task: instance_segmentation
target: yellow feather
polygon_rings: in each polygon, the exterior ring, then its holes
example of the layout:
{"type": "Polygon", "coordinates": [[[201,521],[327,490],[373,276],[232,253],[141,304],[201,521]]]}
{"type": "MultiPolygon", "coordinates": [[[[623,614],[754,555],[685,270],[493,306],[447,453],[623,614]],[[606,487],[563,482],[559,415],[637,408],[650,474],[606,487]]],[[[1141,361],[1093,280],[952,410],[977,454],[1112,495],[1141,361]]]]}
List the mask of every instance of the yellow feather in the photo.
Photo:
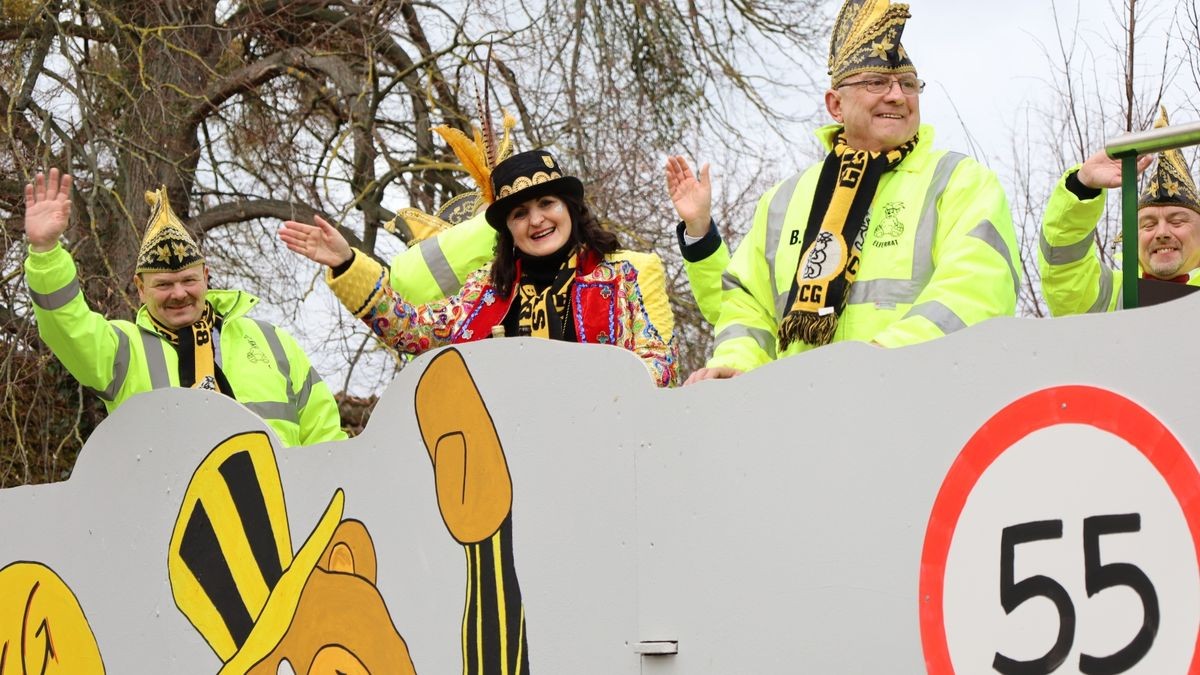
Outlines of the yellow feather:
{"type": "Polygon", "coordinates": [[[513,146],[513,141],[511,132],[515,128],[516,122],[515,118],[506,111],[502,109],[502,119],[503,135],[499,146],[498,155],[498,161],[502,161],[512,154],[513,146]]]}
{"type": "Polygon", "coordinates": [[[490,202],[491,185],[490,176],[490,171],[482,145],[478,142],[478,138],[474,141],[466,136],[462,131],[443,125],[432,127],[447,143],[464,167],[490,202]]]}

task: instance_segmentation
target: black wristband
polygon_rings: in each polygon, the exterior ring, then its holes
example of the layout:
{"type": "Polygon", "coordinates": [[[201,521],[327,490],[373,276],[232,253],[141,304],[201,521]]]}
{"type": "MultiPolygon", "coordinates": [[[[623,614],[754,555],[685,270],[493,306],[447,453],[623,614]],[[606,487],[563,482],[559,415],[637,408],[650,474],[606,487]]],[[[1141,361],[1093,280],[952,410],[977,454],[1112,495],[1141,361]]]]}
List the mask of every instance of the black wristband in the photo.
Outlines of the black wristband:
{"type": "Polygon", "coordinates": [[[715,221],[710,219],[708,231],[700,240],[692,244],[687,244],[684,238],[685,228],[685,223],[681,221],[677,226],[677,238],[682,256],[688,262],[698,262],[710,256],[720,247],[722,240],[717,227],[715,221]]]}
{"type": "Polygon", "coordinates": [[[1102,190],[1086,186],[1078,179],[1078,169],[1068,173],[1065,180],[1065,187],[1077,197],[1081,201],[1085,201],[1097,198],[1102,195],[1102,190]]]}

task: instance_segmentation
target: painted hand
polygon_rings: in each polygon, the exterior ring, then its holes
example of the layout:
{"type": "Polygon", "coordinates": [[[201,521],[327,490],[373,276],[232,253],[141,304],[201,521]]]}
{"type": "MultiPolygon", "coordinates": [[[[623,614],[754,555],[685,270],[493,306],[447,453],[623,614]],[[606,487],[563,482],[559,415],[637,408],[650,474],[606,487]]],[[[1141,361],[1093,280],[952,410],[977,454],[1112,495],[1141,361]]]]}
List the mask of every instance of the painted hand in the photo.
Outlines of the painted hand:
{"type": "Polygon", "coordinates": [[[444,521],[452,536],[462,544],[478,543],[492,537],[512,510],[512,483],[501,444],[489,413],[460,353],[451,349],[439,353],[430,363],[417,384],[415,396],[416,416],[423,440],[433,464],[438,504],[444,521]]]}

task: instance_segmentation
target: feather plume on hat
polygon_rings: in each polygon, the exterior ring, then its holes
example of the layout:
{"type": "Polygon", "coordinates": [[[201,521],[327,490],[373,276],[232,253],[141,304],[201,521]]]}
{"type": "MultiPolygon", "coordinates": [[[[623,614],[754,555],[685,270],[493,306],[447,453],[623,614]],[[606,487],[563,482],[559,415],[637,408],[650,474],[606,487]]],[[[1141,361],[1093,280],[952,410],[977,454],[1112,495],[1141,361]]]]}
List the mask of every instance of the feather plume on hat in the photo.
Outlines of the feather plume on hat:
{"type": "Polygon", "coordinates": [[[516,124],[515,119],[505,111],[502,111],[502,137],[497,141],[490,122],[485,114],[483,128],[472,125],[472,139],[460,130],[444,125],[436,126],[432,128],[445,140],[461,163],[462,169],[469,173],[481,192],[485,204],[494,201],[490,178],[493,167],[512,153],[513,144],[511,133],[516,124]]]}
{"type": "Polygon", "coordinates": [[[476,189],[456,196],[447,201],[433,215],[411,207],[400,208],[393,219],[383,225],[388,232],[397,233],[396,220],[401,219],[408,225],[412,235],[409,245],[431,237],[475,215],[494,200],[491,176],[494,166],[512,154],[513,146],[512,131],[516,125],[516,119],[502,109],[502,138],[496,139],[489,112],[484,109],[481,126],[471,125],[471,136],[458,129],[445,125],[432,127],[446,142],[460,162],[460,168],[469,174],[476,185],[476,189]]]}

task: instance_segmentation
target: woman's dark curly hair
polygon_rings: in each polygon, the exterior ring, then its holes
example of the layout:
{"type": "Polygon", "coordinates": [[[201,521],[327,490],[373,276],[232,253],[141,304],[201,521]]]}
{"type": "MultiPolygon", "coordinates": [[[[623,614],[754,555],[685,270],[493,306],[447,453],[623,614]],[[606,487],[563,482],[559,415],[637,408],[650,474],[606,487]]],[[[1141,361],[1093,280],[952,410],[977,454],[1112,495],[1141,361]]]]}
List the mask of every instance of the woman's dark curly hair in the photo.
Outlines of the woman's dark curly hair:
{"type": "MultiPolygon", "coordinates": [[[[619,240],[615,234],[603,228],[597,218],[584,202],[571,195],[563,194],[554,194],[566,204],[572,222],[571,241],[578,247],[586,247],[602,256],[622,249],[619,240]]],[[[512,235],[507,227],[499,227],[497,242],[490,274],[490,281],[502,297],[507,297],[511,292],[515,279],[517,254],[512,235]]]]}

